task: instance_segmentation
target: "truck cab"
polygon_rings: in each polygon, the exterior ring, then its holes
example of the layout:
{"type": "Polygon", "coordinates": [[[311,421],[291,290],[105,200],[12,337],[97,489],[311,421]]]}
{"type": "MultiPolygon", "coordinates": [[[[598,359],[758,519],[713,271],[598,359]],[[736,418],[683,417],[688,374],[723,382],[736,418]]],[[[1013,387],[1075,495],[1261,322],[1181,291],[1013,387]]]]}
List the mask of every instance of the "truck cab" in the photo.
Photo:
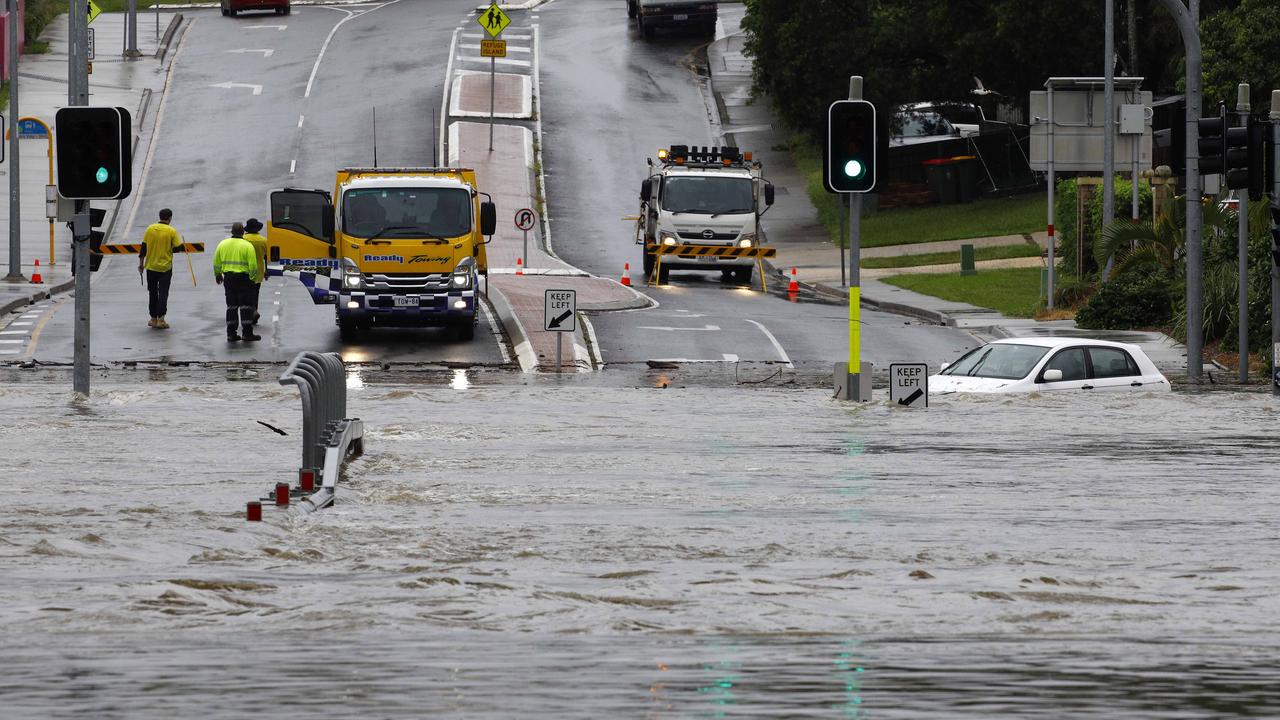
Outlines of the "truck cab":
{"type": "Polygon", "coordinates": [[[346,342],[375,326],[446,326],[454,329],[461,340],[474,337],[479,276],[487,275],[485,244],[496,228],[496,209],[491,201],[481,201],[473,170],[453,168],[349,168],[338,171],[334,191],[283,189],[271,193],[271,222],[268,227],[269,258],[273,267],[298,275],[316,303],[335,304],[335,321],[346,342]]]}
{"type": "MultiPolygon", "coordinates": [[[[641,183],[640,210],[634,241],[643,246],[643,267],[647,278],[653,275],[659,246],[689,245],[731,247],[752,247],[764,244],[765,238],[760,227],[760,217],[774,201],[774,187],[763,178],[761,163],[751,161],[751,155],[731,146],[707,148],[674,145],[658,152],[658,164],[649,159],[650,175],[641,183]]],[[[756,260],[750,257],[718,257],[713,255],[685,258],[668,255],[662,259],[658,281],[665,282],[669,269],[719,270],[724,277],[742,283],[750,283],[756,260]]]]}

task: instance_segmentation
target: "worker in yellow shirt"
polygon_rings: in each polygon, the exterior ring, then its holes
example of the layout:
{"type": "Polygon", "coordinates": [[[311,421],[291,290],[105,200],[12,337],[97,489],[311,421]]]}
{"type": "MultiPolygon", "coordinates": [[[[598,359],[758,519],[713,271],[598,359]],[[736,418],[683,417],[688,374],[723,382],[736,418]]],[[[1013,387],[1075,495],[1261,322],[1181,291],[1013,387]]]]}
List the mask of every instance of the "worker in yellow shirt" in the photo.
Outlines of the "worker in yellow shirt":
{"type": "Polygon", "coordinates": [[[253,317],[255,324],[260,318],[259,304],[261,287],[266,278],[266,266],[268,250],[267,239],[258,232],[264,227],[257,218],[250,218],[244,223],[245,231],[244,239],[253,245],[258,258],[258,280],[253,287],[252,295],[253,317]]]}
{"type": "Polygon", "coordinates": [[[231,236],[220,242],[214,254],[214,270],[216,282],[224,286],[227,309],[226,314],[227,336],[229,343],[240,340],[242,331],[244,340],[251,341],[261,340],[260,336],[253,333],[253,309],[250,304],[254,285],[258,282],[258,262],[253,245],[244,239],[244,226],[238,221],[231,226],[231,236]]]}
{"type": "Polygon", "coordinates": [[[181,235],[171,226],[172,211],[166,208],[159,211],[159,222],[150,225],[145,232],[139,256],[139,274],[146,270],[146,285],[149,296],[149,309],[150,319],[147,326],[158,329],[166,329],[170,327],[165,318],[167,314],[167,303],[172,275],[173,254],[184,247],[181,235]]]}

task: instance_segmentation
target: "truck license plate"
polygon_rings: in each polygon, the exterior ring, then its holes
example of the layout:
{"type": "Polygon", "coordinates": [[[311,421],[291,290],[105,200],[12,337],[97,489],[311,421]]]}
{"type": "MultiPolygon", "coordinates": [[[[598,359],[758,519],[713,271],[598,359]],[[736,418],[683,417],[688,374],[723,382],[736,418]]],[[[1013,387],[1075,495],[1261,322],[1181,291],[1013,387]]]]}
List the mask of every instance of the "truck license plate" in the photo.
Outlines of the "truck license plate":
{"type": "Polygon", "coordinates": [[[420,307],[420,298],[415,296],[395,296],[393,299],[393,305],[396,307],[420,307]]]}
{"type": "Polygon", "coordinates": [[[683,21],[688,19],[688,14],[675,14],[673,17],[674,20],[679,21],[683,21]]]}

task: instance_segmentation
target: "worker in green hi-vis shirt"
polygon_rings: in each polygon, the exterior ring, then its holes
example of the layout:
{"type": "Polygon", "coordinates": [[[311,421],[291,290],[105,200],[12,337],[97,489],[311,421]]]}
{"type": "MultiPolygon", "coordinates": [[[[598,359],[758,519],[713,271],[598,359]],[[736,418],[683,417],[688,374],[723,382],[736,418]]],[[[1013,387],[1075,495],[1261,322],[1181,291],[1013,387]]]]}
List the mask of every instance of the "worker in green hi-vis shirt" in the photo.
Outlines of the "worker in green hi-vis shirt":
{"type": "Polygon", "coordinates": [[[227,308],[226,317],[228,342],[234,342],[239,340],[254,341],[262,339],[253,332],[254,317],[253,296],[256,284],[259,280],[259,265],[255,247],[244,238],[244,225],[236,221],[231,228],[231,236],[220,242],[214,254],[214,266],[215,280],[224,287],[227,308]]]}

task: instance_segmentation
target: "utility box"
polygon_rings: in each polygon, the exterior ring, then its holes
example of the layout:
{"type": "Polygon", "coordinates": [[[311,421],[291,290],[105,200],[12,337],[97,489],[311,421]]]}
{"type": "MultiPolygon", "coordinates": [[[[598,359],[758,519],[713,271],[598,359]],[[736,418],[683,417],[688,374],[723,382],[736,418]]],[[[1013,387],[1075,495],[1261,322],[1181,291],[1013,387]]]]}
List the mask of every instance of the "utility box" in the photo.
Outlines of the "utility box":
{"type": "Polygon", "coordinates": [[[1126,135],[1140,135],[1145,133],[1148,109],[1144,106],[1139,104],[1124,104],[1119,107],[1119,133],[1126,135]]]}

